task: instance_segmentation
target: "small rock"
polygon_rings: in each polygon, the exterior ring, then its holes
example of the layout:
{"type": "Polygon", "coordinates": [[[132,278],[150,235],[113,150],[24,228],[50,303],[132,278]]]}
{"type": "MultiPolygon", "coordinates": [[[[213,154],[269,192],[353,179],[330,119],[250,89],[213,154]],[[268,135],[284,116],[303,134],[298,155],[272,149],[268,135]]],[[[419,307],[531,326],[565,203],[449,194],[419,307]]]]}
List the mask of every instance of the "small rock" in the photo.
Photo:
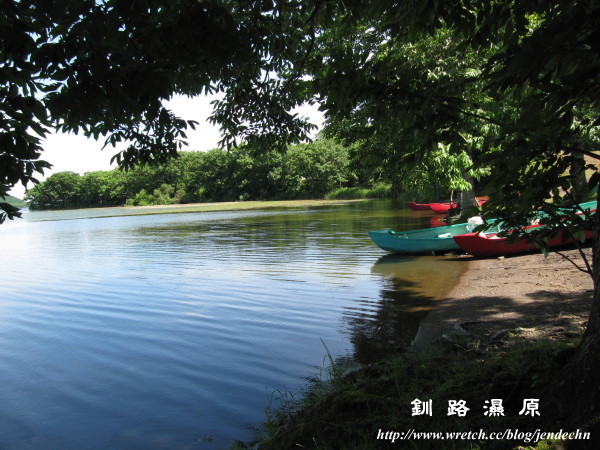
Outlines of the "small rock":
{"type": "Polygon", "coordinates": [[[499,340],[506,336],[507,332],[507,330],[503,329],[504,330],[500,330],[492,334],[491,338],[490,336],[490,341],[492,342],[498,340],[499,340]]]}

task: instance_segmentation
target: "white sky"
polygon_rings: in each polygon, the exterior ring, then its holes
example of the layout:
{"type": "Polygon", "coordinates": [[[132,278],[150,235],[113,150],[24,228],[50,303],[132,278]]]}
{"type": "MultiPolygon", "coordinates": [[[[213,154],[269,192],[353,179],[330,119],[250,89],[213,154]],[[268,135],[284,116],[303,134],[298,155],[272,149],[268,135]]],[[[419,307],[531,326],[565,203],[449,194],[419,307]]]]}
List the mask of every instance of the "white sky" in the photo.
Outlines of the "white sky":
{"type": "MultiPolygon", "coordinates": [[[[35,177],[41,181],[56,172],[71,171],[81,174],[91,171],[109,170],[117,166],[109,164],[111,157],[123,148],[109,146],[101,151],[104,141],[103,137],[98,140],[88,139],[81,135],[54,133],[47,136],[42,146],[44,150],[41,158],[54,166],[50,169],[45,171],[44,175],[35,177]]],[[[178,96],[165,105],[178,116],[187,120],[195,120],[199,123],[195,131],[190,129],[186,131],[189,146],[184,150],[198,150],[205,151],[215,148],[220,138],[219,130],[206,120],[212,111],[210,101],[217,97],[202,97],[190,98],[178,96]]],[[[297,112],[304,116],[309,117],[314,124],[321,128],[323,121],[323,116],[317,109],[317,105],[300,108],[297,112]]],[[[24,198],[24,187],[19,184],[8,193],[19,198],[24,198]]]]}

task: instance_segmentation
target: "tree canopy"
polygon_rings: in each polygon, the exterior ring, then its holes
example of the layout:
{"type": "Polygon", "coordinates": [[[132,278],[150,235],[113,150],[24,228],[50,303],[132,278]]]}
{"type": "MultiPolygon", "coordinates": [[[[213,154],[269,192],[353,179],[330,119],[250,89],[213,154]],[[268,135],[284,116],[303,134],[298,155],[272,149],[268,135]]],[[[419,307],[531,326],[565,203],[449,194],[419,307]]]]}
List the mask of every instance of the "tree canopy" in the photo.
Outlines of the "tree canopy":
{"type": "MultiPolygon", "coordinates": [[[[66,7],[66,1],[37,2],[29,0],[3,2],[1,19],[2,49],[0,88],[1,196],[17,183],[29,183],[49,165],[40,159],[43,138],[50,128],[104,138],[107,145],[119,147],[115,158],[124,169],[173,157],[185,143],[186,129],[196,124],[176,117],[162,105],[174,94],[193,95],[223,91],[224,99],[216,101],[212,120],[221,126],[224,146],[240,144],[269,150],[305,139],[312,126],[289,111],[306,101],[319,101],[334,135],[353,141],[361,138],[365,144],[364,159],[374,159],[403,180],[402,173],[433,173],[441,145],[490,169],[504,150],[510,152],[512,169],[527,167],[532,160],[544,159],[550,147],[554,155],[560,155],[560,169],[575,164],[572,158],[593,154],[598,106],[598,5],[592,1],[497,1],[440,2],[432,0],[350,2],[346,0],[276,1],[192,0],[160,1],[88,0],[66,7]]],[[[532,199],[528,194],[522,197],[523,205],[532,199]]],[[[3,204],[10,217],[16,212],[3,204]]]]}

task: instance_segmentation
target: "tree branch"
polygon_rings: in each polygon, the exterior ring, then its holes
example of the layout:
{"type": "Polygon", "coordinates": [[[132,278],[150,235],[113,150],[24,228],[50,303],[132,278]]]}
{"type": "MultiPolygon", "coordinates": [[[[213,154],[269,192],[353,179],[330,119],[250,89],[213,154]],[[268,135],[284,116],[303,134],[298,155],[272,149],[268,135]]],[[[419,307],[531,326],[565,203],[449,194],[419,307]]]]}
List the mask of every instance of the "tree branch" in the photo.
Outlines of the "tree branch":
{"type": "Polygon", "coordinates": [[[579,242],[572,234],[566,226],[562,225],[563,230],[573,241],[582,259],[585,264],[586,269],[582,268],[570,258],[566,255],[560,252],[555,250],[554,252],[564,258],[576,267],[580,271],[589,275],[593,280],[593,271],[592,267],[579,242]]]}
{"type": "Polygon", "coordinates": [[[570,149],[570,152],[573,153],[579,153],[590,157],[595,159],[600,160],[600,155],[590,151],[577,149],[570,149]]]}
{"type": "Polygon", "coordinates": [[[554,250],[554,252],[568,261],[578,270],[591,276],[592,276],[592,270],[587,259],[587,258],[583,252],[583,251],[579,245],[577,245],[577,247],[585,263],[586,268],[585,269],[581,267],[573,260],[570,257],[563,253],[559,251],[554,250]]]}
{"type": "Polygon", "coordinates": [[[299,77],[306,63],[314,48],[316,40],[315,23],[315,19],[323,4],[325,0],[320,0],[316,5],[310,16],[306,22],[309,26],[310,42],[308,47],[300,64],[296,67],[296,71],[292,76],[288,78],[283,88],[283,92],[286,92],[290,84],[299,77]]]}
{"type": "Polygon", "coordinates": [[[495,120],[491,118],[474,113],[472,113],[462,110],[458,110],[462,113],[467,116],[480,119],[492,124],[499,126],[504,126],[507,125],[503,123],[495,120]]]}

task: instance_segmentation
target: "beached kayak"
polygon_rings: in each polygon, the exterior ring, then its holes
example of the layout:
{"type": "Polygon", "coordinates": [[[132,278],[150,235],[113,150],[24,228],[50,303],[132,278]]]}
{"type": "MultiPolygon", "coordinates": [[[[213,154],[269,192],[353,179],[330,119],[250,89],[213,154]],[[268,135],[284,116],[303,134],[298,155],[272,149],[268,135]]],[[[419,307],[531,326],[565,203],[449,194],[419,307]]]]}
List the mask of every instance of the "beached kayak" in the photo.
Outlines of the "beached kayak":
{"type": "MultiPolygon", "coordinates": [[[[488,233],[484,234],[476,233],[465,233],[467,234],[453,236],[453,239],[458,246],[466,252],[479,257],[503,256],[531,252],[539,248],[534,243],[529,241],[524,238],[510,243],[506,237],[500,237],[495,233],[488,233]]],[[[575,243],[574,239],[561,233],[547,240],[547,246],[551,248],[575,243]]],[[[596,212],[596,201],[579,204],[579,208],[583,211],[596,212]]],[[[529,232],[544,226],[543,224],[537,224],[523,228],[524,231],[529,232]]],[[[589,231],[584,232],[585,240],[593,239],[593,233],[589,231]]]]}
{"type": "MultiPolygon", "coordinates": [[[[469,218],[467,223],[398,232],[389,229],[373,231],[369,231],[369,235],[374,243],[384,250],[395,253],[414,254],[421,253],[451,251],[460,249],[458,245],[453,239],[453,236],[469,233],[478,225],[484,222],[480,217],[469,218]]],[[[496,232],[500,230],[496,229],[491,232],[496,232]]]]}

